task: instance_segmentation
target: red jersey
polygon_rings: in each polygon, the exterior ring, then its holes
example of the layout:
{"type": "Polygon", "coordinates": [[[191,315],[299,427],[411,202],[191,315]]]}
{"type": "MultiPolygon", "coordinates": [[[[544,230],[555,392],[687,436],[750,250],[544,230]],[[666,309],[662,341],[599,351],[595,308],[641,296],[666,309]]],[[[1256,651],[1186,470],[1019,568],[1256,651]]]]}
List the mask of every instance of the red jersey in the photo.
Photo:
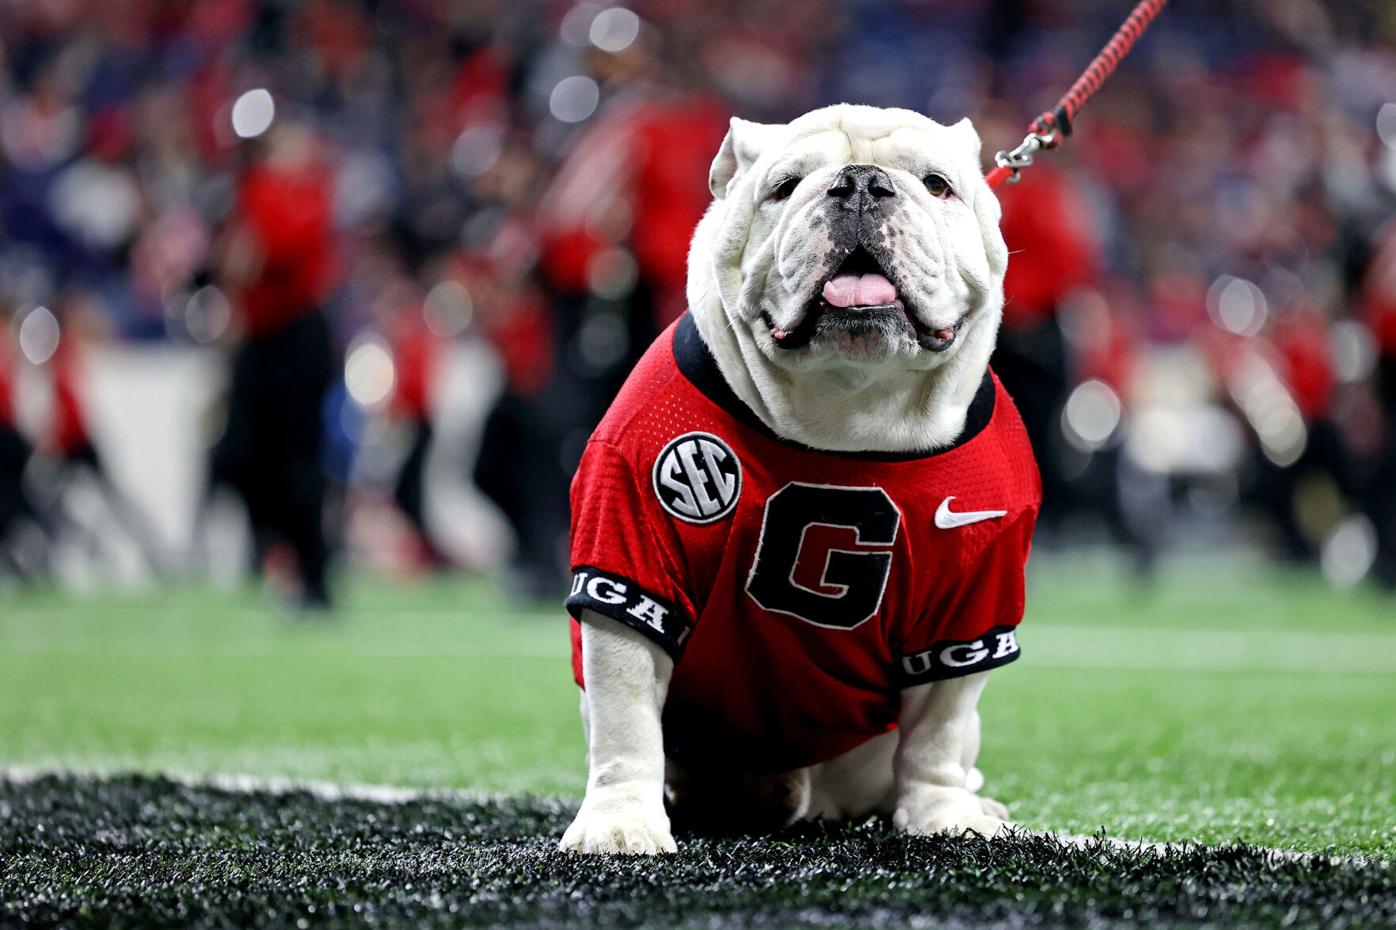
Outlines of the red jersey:
{"type": "Polygon", "coordinates": [[[260,273],[241,291],[240,304],[248,336],[259,337],[274,333],[320,305],[332,287],[335,268],[331,196],[328,171],[312,165],[288,170],[261,164],[247,171],[238,194],[238,215],[255,240],[263,259],[260,273]]]}
{"type": "Polygon", "coordinates": [[[429,421],[432,414],[432,389],[442,348],[442,341],[428,326],[420,308],[412,307],[403,309],[391,327],[392,345],[397,376],[392,401],[392,410],[408,419],[418,421],[429,421]]]}
{"type": "Polygon", "coordinates": [[[694,767],[716,757],[746,759],[753,770],[782,771],[826,761],[896,726],[901,688],[991,669],[1019,657],[1015,632],[1024,608],[1024,572],[1040,499],[1040,481],[1022,421],[998,380],[988,373],[970,409],[964,434],[953,446],[927,454],[837,453],[816,451],[776,436],[728,387],[689,314],[684,316],[647,351],[592,437],[572,485],[572,632],[574,676],[583,684],[578,618],[584,608],[615,619],[654,640],[676,660],[664,713],[665,752],[694,767]]]}
{"type": "Polygon", "coordinates": [[[1013,259],[1004,278],[1004,325],[1009,328],[1028,327],[1055,315],[1064,297],[1074,288],[1095,281],[1100,262],[1096,240],[1090,227],[1091,211],[1084,198],[1063,175],[1044,165],[1042,170],[1025,173],[1020,184],[1002,187],[998,193],[1003,207],[1002,234],[1013,259]]]}

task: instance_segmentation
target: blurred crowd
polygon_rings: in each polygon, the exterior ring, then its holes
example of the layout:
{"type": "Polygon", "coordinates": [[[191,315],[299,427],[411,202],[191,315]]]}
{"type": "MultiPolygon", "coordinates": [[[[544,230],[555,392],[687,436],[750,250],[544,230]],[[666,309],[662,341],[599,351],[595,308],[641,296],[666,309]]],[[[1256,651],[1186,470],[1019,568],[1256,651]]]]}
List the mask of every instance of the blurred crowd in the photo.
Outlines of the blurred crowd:
{"type": "MultiPolygon", "coordinates": [[[[488,496],[513,529],[513,576],[526,591],[552,594],[563,571],[569,477],[588,433],[641,350],[681,312],[688,236],[708,201],[707,168],[732,114],[777,121],[837,100],[907,107],[946,121],[972,116],[991,154],[1020,140],[1029,118],[1052,104],[1128,12],[1126,0],[635,0],[629,4],[479,0],[7,0],[0,10],[0,572],[43,573],[42,541],[64,531],[52,501],[73,471],[93,476],[157,572],[179,570],[105,471],[83,404],[83,355],[106,343],[163,341],[210,346],[227,358],[225,401],[209,417],[205,482],[242,500],[253,529],[255,569],[286,555],[304,604],[328,604],[327,567],[365,501],[392,502],[421,568],[466,562],[433,528],[427,463],[443,425],[442,374],[462,344],[482,348],[479,378],[498,385],[460,478],[488,496]],[[14,399],[21,379],[51,396],[27,414],[14,399]],[[391,470],[361,467],[388,435],[396,446],[391,470]]],[[[1396,9],[1386,0],[1174,0],[1145,41],[1078,119],[1074,138],[1002,193],[1011,261],[998,372],[1020,404],[1045,474],[1044,545],[1110,533],[1147,573],[1164,547],[1260,538],[1282,558],[1319,563],[1335,582],[1396,581],[1396,9]]]]}

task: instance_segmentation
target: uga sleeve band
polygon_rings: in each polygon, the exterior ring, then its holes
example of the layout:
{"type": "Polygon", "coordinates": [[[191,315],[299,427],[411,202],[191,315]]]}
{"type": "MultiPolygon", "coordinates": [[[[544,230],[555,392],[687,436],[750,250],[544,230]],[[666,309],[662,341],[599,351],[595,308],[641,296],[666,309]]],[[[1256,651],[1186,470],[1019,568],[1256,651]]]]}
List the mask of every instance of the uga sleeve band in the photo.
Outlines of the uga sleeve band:
{"type": "Polygon", "coordinates": [[[970,641],[943,641],[933,644],[930,648],[899,657],[896,673],[900,686],[905,687],[959,677],[996,668],[1016,660],[1021,654],[1015,627],[1005,625],[992,628],[980,637],[970,641]]]}
{"type": "Polygon", "coordinates": [[[647,591],[634,581],[590,566],[574,568],[570,594],[566,601],[567,609],[574,618],[582,620],[582,610],[590,610],[626,625],[646,636],[662,647],[672,658],[677,659],[693,625],[684,617],[673,603],[647,591]]]}

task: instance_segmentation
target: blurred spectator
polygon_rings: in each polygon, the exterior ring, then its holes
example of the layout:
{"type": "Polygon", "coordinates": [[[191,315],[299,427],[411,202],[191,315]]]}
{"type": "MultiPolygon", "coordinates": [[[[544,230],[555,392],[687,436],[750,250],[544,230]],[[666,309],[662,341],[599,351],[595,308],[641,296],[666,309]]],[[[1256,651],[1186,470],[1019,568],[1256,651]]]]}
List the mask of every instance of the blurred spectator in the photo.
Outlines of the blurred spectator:
{"type": "Polygon", "coordinates": [[[10,313],[5,303],[0,300],[0,580],[7,575],[23,575],[26,571],[12,536],[22,518],[36,516],[24,486],[24,475],[31,451],[28,443],[18,428],[15,411],[15,350],[12,346],[10,313]]]}
{"type": "Polygon", "coordinates": [[[1003,321],[992,365],[1018,406],[1038,460],[1043,463],[1044,501],[1043,519],[1049,522],[1058,516],[1052,511],[1065,504],[1068,491],[1061,482],[1062,469],[1051,466],[1062,442],[1059,424],[1069,384],[1070,361],[1058,315],[1068,296],[1079,287],[1097,283],[1100,261],[1089,205],[1069,181],[1047,163],[1023,175],[1020,183],[1005,187],[1000,194],[1003,211],[1002,232],[1011,257],[1005,280],[1005,301],[1003,321]]]}
{"type": "Polygon", "coordinates": [[[1364,282],[1365,317],[1375,341],[1378,359],[1376,373],[1377,391],[1385,421],[1384,437],[1370,491],[1365,502],[1367,511],[1374,525],[1377,543],[1377,555],[1373,576],[1388,589],[1396,589],[1396,223],[1388,223],[1383,230],[1379,246],[1373,257],[1364,282]]]}
{"type": "Polygon", "coordinates": [[[1312,307],[1289,308],[1258,341],[1272,354],[1278,376],[1297,407],[1304,424],[1305,440],[1301,454],[1283,467],[1263,453],[1258,461],[1261,473],[1258,481],[1262,502],[1272,507],[1272,518],[1282,534],[1286,554],[1293,558],[1314,562],[1319,550],[1297,524],[1301,482],[1320,474],[1354,506],[1362,500],[1356,462],[1332,416],[1336,387],[1327,321],[1312,307]]]}
{"type": "MultiPolygon", "coordinates": [[[[566,482],[582,440],[632,361],[664,323],[682,310],[687,239],[708,198],[704,177],[729,112],[775,121],[836,100],[914,107],[945,121],[974,117],[991,151],[1017,142],[1028,119],[1058,96],[1117,24],[1121,10],[1088,0],[1043,3],[785,0],[639,0],[627,7],[555,0],[526,4],[331,0],[289,5],[252,1],[0,4],[0,298],[18,308],[49,304],[76,288],[97,304],[118,339],[177,339],[204,345],[224,340],[230,298],[242,313],[230,421],[214,469],[244,492],[260,537],[296,537],[312,601],[322,579],[324,479],[309,463],[326,451],[344,476],[356,442],[338,408],[323,421],[328,448],[311,425],[314,401],[339,374],[328,331],[348,346],[361,328],[384,325],[372,303],[402,277],[402,322],[379,330],[395,352],[396,414],[412,428],[408,465],[383,487],[418,525],[425,507],[420,471],[436,427],[430,388],[450,340],[482,337],[494,346],[508,385],[486,426],[477,479],[516,525],[521,573],[549,591],[559,566],[566,482]],[[253,385],[281,355],[303,357],[280,419],[256,416],[253,385]],[[277,166],[290,112],[305,126],[302,167],[277,166]],[[451,293],[465,323],[433,327],[428,296],[451,293]],[[305,490],[304,509],[272,503],[305,490]],[[244,146],[265,150],[243,170],[244,146]]],[[[1011,266],[999,373],[1024,410],[1047,484],[1047,523],[1073,535],[1076,515],[1098,515],[1143,556],[1174,520],[1189,530],[1220,515],[1225,539],[1240,540],[1238,493],[1307,556],[1327,545],[1332,519],[1284,522],[1318,454],[1346,509],[1361,506],[1377,536],[1376,574],[1396,581],[1396,403],[1390,218],[1396,199],[1396,16],[1384,0],[1332,4],[1175,1],[1077,121],[1075,137],[1003,194],[1011,266]],[[1235,396],[1235,376],[1209,364],[1217,337],[1246,344],[1240,357],[1264,359],[1268,397],[1303,421],[1307,455],[1253,463],[1267,441],[1235,396]],[[1070,398],[1114,424],[1103,437],[1071,436],[1070,398]],[[1174,494],[1162,519],[1158,488],[1203,476],[1226,494],[1174,494]],[[1379,366],[1364,363],[1359,321],[1381,350],[1379,366]],[[1360,414],[1385,402],[1389,427],[1380,435],[1360,414]]]]}
{"type": "Polygon", "coordinates": [[[237,206],[222,245],[221,279],[235,296],[241,335],[232,360],[226,427],[214,450],[210,469],[215,482],[233,488],[244,501],[252,525],[258,567],[274,543],[287,542],[294,551],[302,604],[308,607],[329,607],[328,565],[329,551],[325,522],[327,482],[322,463],[322,414],[326,393],[339,370],[323,305],[338,276],[327,169],[307,128],[286,122],[271,129],[265,152],[256,155],[238,183],[237,206]]]}
{"type": "Polygon", "coordinates": [[[453,295],[443,292],[434,292],[427,307],[410,279],[403,278],[396,281],[380,299],[393,360],[396,379],[390,409],[393,418],[405,426],[407,433],[407,449],[393,485],[393,499],[410,523],[417,540],[416,562],[428,568],[444,565],[444,558],[433,541],[427,510],[427,463],[434,435],[434,409],[433,386],[437,383],[444,340],[438,330],[447,323],[451,309],[443,306],[453,295]],[[429,319],[433,310],[441,315],[429,319]]]}
{"type": "MultiPolygon", "coordinates": [[[[1127,397],[1132,338],[1128,305],[1118,299],[1112,312],[1101,293],[1104,263],[1095,208],[1072,180],[1050,164],[1040,164],[1000,191],[1002,229],[1011,257],[1006,277],[1004,315],[992,366],[1005,387],[1015,399],[1040,465],[1044,486],[1043,529],[1059,532],[1066,517],[1083,512],[1099,514],[1118,541],[1130,547],[1138,571],[1151,572],[1158,542],[1150,533],[1151,520],[1135,512],[1141,495],[1126,493],[1127,463],[1123,454],[1123,399],[1127,397]],[[1116,422],[1098,435],[1072,427],[1068,397],[1074,387],[1090,383],[1077,405],[1114,404],[1116,422]],[[1072,320],[1061,319],[1070,310],[1072,320]]],[[[1013,146],[1022,130],[1001,119],[987,121],[984,128],[995,148],[1013,146]]]]}

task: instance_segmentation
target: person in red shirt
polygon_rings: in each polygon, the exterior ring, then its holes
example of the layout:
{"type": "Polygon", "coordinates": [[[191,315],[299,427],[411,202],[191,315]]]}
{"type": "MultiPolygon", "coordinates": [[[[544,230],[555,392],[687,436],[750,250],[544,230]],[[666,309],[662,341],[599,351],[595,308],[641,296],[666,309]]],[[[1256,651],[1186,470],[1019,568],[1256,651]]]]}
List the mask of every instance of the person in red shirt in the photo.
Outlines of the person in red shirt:
{"type": "Polygon", "coordinates": [[[244,262],[236,281],[241,325],[247,338],[256,339],[274,335],[319,308],[329,292],[335,267],[330,176],[312,150],[314,142],[299,129],[286,129],[284,135],[272,141],[268,156],[253,163],[241,179],[235,206],[237,259],[244,262]]]}
{"type": "Polygon", "coordinates": [[[235,207],[222,249],[222,280],[235,297],[241,336],[232,361],[227,425],[211,456],[211,481],[232,487],[245,503],[253,529],[259,567],[272,544],[287,542],[295,552],[303,606],[322,609],[331,603],[327,577],[329,549],[324,520],[328,482],[321,465],[322,433],[321,416],[327,391],[340,372],[322,305],[336,281],[337,269],[329,173],[308,130],[291,122],[273,127],[267,142],[252,158],[239,183],[235,207]]]}
{"type": "Polygon", "coordinates": [[[390,407],[391,416],[404,425],[410,436],[408,450],[393,484],[393,499],[413,528],[416,560],[421,567],[432,568],[446,564],[445,556],[435,546],[427,517],[427,464],[434,437],[433,421],[434,413],[433,392],[446,339],[431,328],[426,319],[421,294],[407,281],[396,281],[385,288],[386,293],[380,299],[385,320],[380,324],[387,334],[393,356],[396,377],[390,407]]]}
{"type": "Polygon", "coordinates": [[[1377,347],[1376,389],[1386,420],[1385,449],[1380,457],[1366,502],[1366,511],[1375,526],[1378,550],[1372,576],[1387,590],[1396,590],[1396,494],[1391,491],[1396,485],[1396,221],[1383,228],[1376,250],[1370,259],[1363,283],[1362,302],[1363,317],[1377,347]]]}
{"type": "Polygon", "coordinates": [[[1362,470],[1334,414],[1338,388],[1329,323],[1319,308],[1302,302],[1275,308],[1262,331],[1252,334],[1234,332],[1218,322],[1200,325],[1194,337],[1226,398],[1252,439],[1250,459],[1243,471],[1245,499],[1259,509],[1274,530],[1279,556],[1297,563],[1317,562],[1320,552],[1319,541],[1301,518],[1302,489],[1319,475],[1349,501],[1357,502],[1363,494],[1362,470]],[[1265,414],[1271,409],[1292,409],[1303,429],[1266,432],[1265,414]],[[1247,397],[1264,396],[1273,398],[1271,404],[1257,408],[1247,397]]]}
{"type": "MultiPolygon", "coordinates": [[[[1012,257],[1004,280],[1004,316],[992,365],[1018,406],[1042,470],[1046,508],[1044,520],[1050,524],[1059,519],[1079,497],[1065,478],[1059,454],[1061,413],[1071,386],[1069,350],[1057,317],[1067,297],[1075,288],[1096,282],[1100,265],[1099,248],[1090,228],[1090,209],[1078,189],[1053,166],[1042,162],[1023,174],[1020,182],[997,191],[1003,208],[1002,234],[1012,257]]],[[[1082,502],[1089,506],[1099,495],[1091,494],[1082,502]]]]}
{"type": "Polygon", "coordinates": [[[1118,440],[1104,445],[1071,462],[1062,427],[1064,409],[1073,388],[1091,378],[1104,380],[1120,398],[1126,398],[1131,335],[1123,319],[1124,307],[1106,305],[1104,301],[1120,304],[1120,295],[1103,286],[1103,259],[1090,203],[1068,175],[1043,161],[997,192],[1003,209],[1002,233],[1012,258],[1006,271],[1004,316],[991,365],[1017,404],[1040,465],[1044,487],[1044,523],[1054,527],[1074,512],[1098,516],[1116,539],[1131,551],[1136,574],[1143,579],[1153,574],[1159,548],[1157,512],[1141,506],[1144,495],[1123,493],[1127,466],[1118,440]],[[1091,293],[1084,302],[1102,311],[1076,322],[1088,339],[1067,342],[1061,320],[1062,311],[1089,288],[1091,293]]]}
{"type": "Polygon", "coordinates": [[[9,537],[12,529],[21,519],[34,513],[24,486],[24,473],[31,455],[29,444],[17,427],[14,405],[15,373],[14,351],[10,344],[10,320],[5,305],[0,302],[0,574],[21,574],[23,567],[15,552],[11,551],[9,537]]]}
{"type": "Polygon", "coordinates": [[[901,688],[989,670],[1019,658],[1016,629],[1024,610],[1024,572],[1042,491],[1028,438],[1011,399],[991,373],[986,373],[957,442],[932,453],[839,453],[816,451],[777,436],[732,392],[687,314],[646,353],[588,444],[572,487],[572,632],[574,677],[583,687],[580,618],[584,609],[612,618],[653,640],[675,660],[663,717],[665,752],[680,763],[702,769],[705,758],[740,758],[753,771],[782,772],[828,760],[896,726],[901,688]]]}
{"type": "Polygon", "coordinates": [[[1332,418],[1337,381],[1334,371],[1328,322],[1318,308],[1303,306],[1286,308],[1257,340],[1256,350],[1270,362],[1305,423],[1306,434],[1303,449],[1296,461],[1280,466],[1262,454],[1258,457],[1255,493],[1262,505],[1268,507],[1280,533],[1286,556],[1302,561],[1316,561],[1320,550],[1298,517],[1302,485],[1316,474],[1327,476],[1346,499],[1353,500],[1359,495],[1356,465],[1339,428],[1332,418]]]}

